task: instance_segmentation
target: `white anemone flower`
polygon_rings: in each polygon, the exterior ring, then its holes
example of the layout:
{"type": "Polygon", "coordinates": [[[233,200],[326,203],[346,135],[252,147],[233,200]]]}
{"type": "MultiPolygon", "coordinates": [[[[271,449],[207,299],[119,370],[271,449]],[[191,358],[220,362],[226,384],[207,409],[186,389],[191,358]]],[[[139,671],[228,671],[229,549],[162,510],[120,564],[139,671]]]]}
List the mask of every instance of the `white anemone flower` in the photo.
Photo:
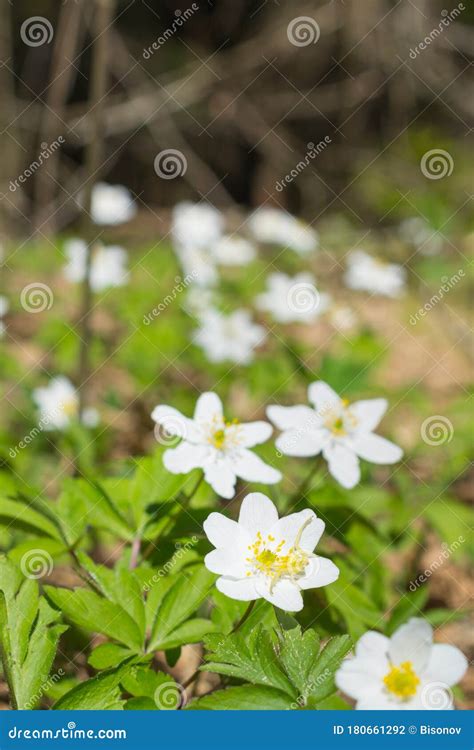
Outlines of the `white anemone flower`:
{"type": "Polygon", "coordinates": [[[102,182],[95,184],[92,190],[91,203],[91,216],[95,224],[102,226],[108,225],[115,226],[129,221],[136,215],[137,209],[131,194],[127,188],[121,185],[112,185],[102,182]]]}
{"type": "Polygon", "coordinates": [[[266,336],[265,328],[252,322],[250,312],[241,308],[226,316],[216,309],[208,309],[202,315],[200,321],[200,327],[193,337],[194,343],[201,347],[209,361],[216,363],[231,361],[243,365],[249,364],[253,360],[255,348],[262,344],[266,336]]]}
{"type": "Polygon", "coordinates": [[[345,488],[353,488],[360,480],[360,471],[359,458],[378,464],[393,464],[401,459],[403,452],[398,446],[373,432],[379,423],[388,406],[387,401],[382,398],[358,401],[351,404],[338,396],[330,386],[319,380],[308,387],[308,398],[314,408],[304,405],[285,407],[276,405],[267,407],[267,416],[282,432],[276,441],[277,448],[282,454],[298,457],[306,457],[315,456],[321,452],[328,464],[329,473],[345,488]]]}
{"type": "Polygon", "coordinates": [[[0,295],[0,336],[4,335],[6,330],[6,326],[3,319],[8,312],[9,308],[9,300],[4,295],[0,295]]]}
{"type": "Polygon", "coordinates": [[[241,506],[238,523],[219,513],[211,513],[204,524],[204,530],[211,544],[216,548],[205,557],[205,565],[211,571],[219,575],[216,585],[219,590],[230,598],[247,601],[263,598],[281,609],[294,612],[303,609],[303,600],[301,591],[330,584],[338,578],[339,570],[329,559],[315,555],[313,551],[324,531],[325,525],[312,510],[306,509],[279,519],[276,507],[268,497],[261,493],[251,493],[244,498],[241,506]]]}
{"type": "MultiPolygon", "coordinates": [[[[117,287],[125,285],[129,279],[129,273],[127,269],[127,263],[128,255],[126,250],[119,246],[103,246],[99,245],[92,247],[92,253],[90,273],[90,281],[91,289],[95,292],[99,292],[111,287],[117,287]]],[[[83,282],[86,273],[87,245],[83,240],[73,239],[66,242],[64,248],[68,261],[63,270],[65,278],[69,281],[76,283],[83,282]]]]}
{"type": "Polygon", "coordinates": [[[292,249],[302,255],[309,253],[317,249],[319,241],[317,232],[311,227],[295,217],[284,211],[273,207],[259,207],[250,217],[248,221],[248,227],[255,238],[258,242],[279,245],[283,247],[292,249]]]}
{"type": "Polygon", "coordinates": [[[344,661],[336,674],[335,680],[339,689],[356,701],[356,710],[429,710],[454,708],[452,694],[450,688],[462,678],[467,668],[467,659],[457,647],[447,644],[434,644],[432,627],[424,620],[412,617],[407,623],[398,628],[390,638],[374,631],[369,631],[360,638],[355,649],[355,656],[344,661]]]}
{"type": "Polygon", "coordinates": [[[420,250],[421,254],[429,256],[439,254],[443,247],[444,240],[442,234],[433,229],[421,216],[404,219],[399,226],[399,233],[402,240],[412,245],[420,250]]]}
{"type": "Polygon", "coordinates": [[[176,254],[180,263],[184,276],[192,279],[192,284],[201,289],[215,286],[219,280],[219,276],[215,260],[211,251],[208,247],[203,247],[187,244],[189,245],[176,245],[176,254]]]}
{"type": "Polygon", "coordinates": [[[205,481],[222,497],[229,499],[235,495],[235,485],[238,477],[248,482],[257,482],[265,484],[273,484],[281,480],[281,473],[267,464],[249,449],[268,440],[272,433],[272,427],[267,422],[259,421],[248,423],[242,423],[225,419],[221,401],[216,394],[207,392],[202,394],[197,401],[193,418],[188,418],[172,407],[163,405],[157,406],[152,413],[152,418],[166,434],[183,438],[177,447],[166,450],[162,459],[167,470],[174,474],[187,473],[197,468],[203,469],[205,481]]]}
{"type": "MultiPolygon", "coordinates": [[[[33,398],[39,411],[39,424],[42,430],[49,431],[57,429],[64,430],[79,417],[79,399],[77,391],[69,379],[63,376],[59,376],[50,380],[46,387],[39,387],[33,391],[33,398]]],[[[81,422],[88,427],[95,427],[99,421],[99,416],[97,410],[93,408],[87,408],[82,411],[81,422]]]]}
{"type": "Polygon", "coordinates": [[[405,269],[399,265],[382,261],[373,257],[361,250],[355,250],[348,254],[347,263],[347,269],[344,276],[344,281],[348,287],[357,290],[366,291],[376,294],[395,298],[401,296],[404,290],[406,277],[405,269]]]}
{"type": "Polygon", "coordinates": [[[267,290],[256,297],[256,305],[258,309],[269,312],[276,321],[283,324],[296,322],[301,323],[312,323],[328,308],[330,301],[329,294],[318,292],[314,277],[308,273],[300,273],[293,277],[281,272],[270,273],[267,279],[267,290]]]}
{"type": "Polygon", "coordinates": [[[178,246],[204,248],[208,248],[219,240],[223,234],[224,221],[222,213],[214,207],[204,202],[196,204],[188,201],[177,203],[172,212],[172,226],[171,230],[173,239],[178,246]]]}
{"type": "Polygon", "coordinates": [[[254,245],[246,239],[242,237],[231,235],[225,235],[214,244],[211,249],[213,258],[217,264],[228,266],[244,266],[252,262],[256,257],[256,249],[254,245]]]}

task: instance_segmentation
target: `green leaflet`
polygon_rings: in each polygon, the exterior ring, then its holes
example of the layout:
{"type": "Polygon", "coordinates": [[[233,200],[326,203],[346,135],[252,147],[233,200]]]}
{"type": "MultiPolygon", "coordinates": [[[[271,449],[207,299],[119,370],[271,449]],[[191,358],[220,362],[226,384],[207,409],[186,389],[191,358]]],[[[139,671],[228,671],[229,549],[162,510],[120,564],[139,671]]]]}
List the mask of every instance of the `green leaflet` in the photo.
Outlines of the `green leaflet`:
{"type": "Polygon", "coordinates": [[[23,580],[21,574],[7,558],[0,558],[0,647],[4,672],[9,686],[12,705],[19,709],[32,709],[36,707],[45,691],[52,664],[56,653],[59,637],[68,628],[60,623],[58,615],[39,594],[37,581],[30,579],[23,580]]]}
{"type": "Polygon", "coordinates": [[[104,672],[76,686],[60,698],[52,708],[56,710],[122,710],[124,702],[121,697],[120,683],[129,671],[133,661],[129,660],[118,667],[104,672]]]}
{"type": "MultiPolygon", "coordinates": [[[[297,709],[307,707],[309,697],[314,704],[335,692],[334,674],[350,647],[351,641],[348,636],[332,638],[320,652],[319,647],[319,638],[313,630],[309,629],[303,633],[299,625],[289,630],[268,631],[260,627],[246,636],[240,632],[226,636],[221,634],[208,636],[205,640],[209,653],[206,655],[207,663],[202,667],[202,671],[210,671],[240,679],[266,688],[267,692],[260,694],[262,698],[272,696],[267,690],[272,690],[277,694],[273,697],[278,702],[284,693],[289,699],[291,708],[297,709]]],[[[271,699],[268,706],[262,705],[261,708],[273,708],[271,699]]],[[[215,700],[215,708],[219,708],[219,699],[215,700]]]]}
{"type": "Polygon", "coordinates": [[[278,690],[262,686],[254,685],[246,685],[238,687],[232,687],[222,690],[217,691],[207,696],[192,701],[186,708],[188,710],[287,710],[295,706],[290,696],[278,690]]]}

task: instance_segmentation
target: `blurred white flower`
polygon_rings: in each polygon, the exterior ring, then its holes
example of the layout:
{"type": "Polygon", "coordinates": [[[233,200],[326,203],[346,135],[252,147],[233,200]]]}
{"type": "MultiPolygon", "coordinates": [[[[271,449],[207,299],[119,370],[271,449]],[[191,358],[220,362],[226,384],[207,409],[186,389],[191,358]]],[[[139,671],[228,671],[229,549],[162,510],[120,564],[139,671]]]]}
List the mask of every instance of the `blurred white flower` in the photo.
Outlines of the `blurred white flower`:
{"type": "Polygon", "coordinates": [[[407,623],[399,627],[390,638],[375,631],[369,631],[360,638],[356,645],[354,658],[344,660],[335,677],[337,687],[356,701],[356,710],[426,710],[454,708],[450,688],[462,678],[468,667],[466,658],[457,647],[447,644],[433,644],[433,633],[431,625],[419,618],[411,618],[407,623]]]}
{"type": "Polygon", "coordinates": [[[256,249],[254,245],[243,237],[226,235],[213,244],[211,250],[215,262],[221,265],[234,266],[243,266],[252,262],[256,257],[256,249]]]}
{"type": "Polygon", "coordinates": [[[350,307],[334,305],[329,308],[329,315],[330,321],[335,328],[341,331],[349,331],[355,327],[357,323],[357,317],[354,311],[350,307]]]}
{"type": "Polygon", "coordinates": [[[219,240],[223,232],[224,221],[222,213],[217,209],[205,202],[195,203],[184,201],[175,206],[172,213],[172,236],[175,243],[180,246],[200,248],[208,248],[219,240]]]}
{"type": "MultiPolygon", "coordinates": [[[[97,245],[92,248],[92,254],[90,274],[90,283],[92,291],[99,292],[110,287],[116,287],[125,285],[130,277],[126,266],[128,257],[127,252],[124,248],[117,246],[106,246],[97,245]]],[[[77,239],[71,239],[65,243],[64,248],[69,261],[64,268],[64,274],[67,280],[76,283],[84,280],[86,272],[87,245],[83,240],[77,239]]]]}
{"type": "Polygon", "coordinates": [[[318,234],[313,228],[284,211],[273,207],[260,207],[249,217],[248,226],[256,240],[263,243],[274,244],[295,250],[299,254],[310,253],[318,248],[318,234]]]}
{"type": "Polygon", "coordinates": [[[5,334],[6,328],[5,323],[3,319],[7,313],[9,309],[9,300],[4,295],[0,295],[0,337],[5,334]]]}
{"type": "Polygon", "coordinates": [[[185,297],[184,306],[185,310],[192,315],[199,318],[208,310],[213,307],[214,301],[214,291],[208,288],[191,285],[188,290],[185,297]]]}
{"type": "Polygon", "coordinates": [[[437,232],[421,217],[411,217],[402,221],[399,227],[399,233],[402,240],[418,248],[423,255],[433,255],[437,254],[442,250],[443,244],[443,236],[437,232]]]}
{"type": "MultiPolygon", "coordinates": [[[[50,380],[46,387],[39,387],[33,391],[33,399],[39,411],[39,423],[42,429],[48,431],[56,429],[63,430],[67,428],[71,422],[78,419],[79,405],[79,399],[77,391],[69,379],[63,376],[59,376],[50,380]]],[[[97,410],[93,408],[87,408],[82,411],[81,421],[85,426],[94,427],[99,423],[99,416],[97,410]]]]}
{"type": "Polygon", "coordinates": [[[352,404],[342,399],[324,382],[319,381],[311,384],[308,389],[308,398],[314,408],[304,405],[286,407],[280,406],[268,406],[266,415],[282,432],[276,441],[277,448],[282,454],[299,457],[317,456],[320,452],[328,463],[329,472],[344,488],[353,488],[360,480],[359,458],[378,464],[394,464],[402,458],[403,451],[393,443],[373,433],[387,408],[387,401],[382,398],[358,401],[352,404]]]}
{"type": "Polygon", "coordinates": [[[201,326],[193,337],[194,342],[203,349],[208,359],[212,362],[232,361],[241,364],[247,364],[252,361],[255,348],[263,343],[266,335],[265,330],[262,326],[253,323],[250,314],[247,310],[239,309],[228,315],[224,315],[219,310],[209,309],[201,317],[201,326]]]}
{"type": "Polygon", "coordinates": [[[344,278],[345,282],[348,287],[394,298],[399,297],[404,290],[406,275],[405,269],[400,265],[384,262],[372,257],[362,250],[355,250],[348,254],[347,263],[347,269],[344,278]]]}
{"type": "Polygon", "coordinates": [[[328,307],[330,300],[329,294],[319,292],[316,287],[314,277],[308,273],[300,273],[293,277],[280,272],[270,273],[267,279],[267,291],[257,296],[256,305],[258,309],[269,312],[277,322],[282,323],[298,322],[303,323],[313,323],[328,307]]]}
{"type": "Polygon", "coordinates": [[[101,226],[106,225],[115,226],[129,221],[136,215],[137,209],[132,196],[128,189],[121,185],[112,185],[102,182],[95,184],[92,190],[91,203],[91,215],[94,223],[101,226]]]}
{"type": "Polygon", "coordinates": [[[197,468],[203,469],[205,481],[221,496],[228,499],[235,495],[235,485],[238,477],[248,482],[260,482],[266,484],[273,484],[281,480],[281,473],[265,463],[248,449],[268,440],[272,433],[272,426],[265,422],[240,423],[235,420],[229,421],[224,418],[222,404],[216,393],[203,393],[198,399],[195,409],[193,419],[188,418],[172,407],[163,405],[157,406],[152,413],[152,419],[167,433],[182,438],[181,443],[175,448],[166,450],[163,456],[163,461],[167,470],[175,474],[187,473],[197,468]]]}
{"type": "Polygon", "coordinates": [[[276,507],[268,497],[261,493],[251,493],[244,498],[240,510],[238,523],[219,513],[211,513],[205,522],[203,528],[211,544],[216,548],[205,557],[205,565],[212,572],[220,575],[216,583],[217,589],[232,599],[248,601],[263,598],[285,611],[300,611],[303,607],[302,590],[328,585],[338,578],[339,570],[329,559],[315,555],[313,551],[324,531],[325,525],[312,510],[306,509],[279,519],[276,507]]]}
{"type": "Polygon", "coordinates": [[[176,245],[175,250],[183,272],[184,276],[192,277],[193,281],[192,283],[201,288],[213,286],[217,284],[219,277],[214,258],[209,247],[203,247],[191,245],[176,245]]]}

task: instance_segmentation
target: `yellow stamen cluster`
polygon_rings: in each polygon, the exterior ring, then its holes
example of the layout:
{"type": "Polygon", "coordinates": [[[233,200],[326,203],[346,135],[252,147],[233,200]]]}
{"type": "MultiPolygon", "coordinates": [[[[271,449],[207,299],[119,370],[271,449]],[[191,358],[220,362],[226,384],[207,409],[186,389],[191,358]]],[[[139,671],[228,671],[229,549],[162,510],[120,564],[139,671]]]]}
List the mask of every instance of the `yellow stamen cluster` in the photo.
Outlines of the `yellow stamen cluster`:
{"type": "MultiPolygon", "coordinates": [[[[209,441],[213,446],[219,450],[223,450],[225,446],[227,440],[229,436],[227,430],[227,428],[238,425],[239,423],[238,419],[233,419],[232,421],[224,419],[222,423],[218,425],[218,429],[213,429],[210,434],[209,441]]],[[[232,443],[236,443],[236,435],[233,435],[232,443]]]]}
{"type": "Polygon", "coordinates": [[[384,677],[383,681],[387,689],[392,693],[398,697],[405,700],[413,697],[416,693],[420,680],[414,670],[410,661],[406,661],[397,666],[393,666],[388,674],[384,677]]]}
{"type": "Polygon", "coordinates": [[[350,406],[350,402],[346,399],[341,399],[342,411],[331,410],[327,412],[324,422],[325,426],[336,436],[344,436],[348,434],[348,429],[354,428],[357,424],[357,419],[348,407],[350,406]]]}
{"type": "Polygon", "coordinates": [[[261,532],[258,532],[255,542],[247,547],[252,554],[245,560],[252,566],[252,570],[247,572],[248,577],[256,573],[262,573],[270,579],[270,591],[272,591],[277,582],[283,578],[297,579],[304,571],[312,554],[306,552],[299,547],[299,542],[304,529],[313,519],[309,518],[303,525],[299,532],[293,545],[286,553],[281,553],[286,542],[283,538],[275,547],[275,538],[270,534],[263,538],[261,532]]]}
{"type": "Polygon", "coordinates": [[[61,403],[61,409],[64,414],[69,417],[73,417],[76,416],[78,409],[78,402],[76,398],[70,398],[70,399],[61,403]]]}

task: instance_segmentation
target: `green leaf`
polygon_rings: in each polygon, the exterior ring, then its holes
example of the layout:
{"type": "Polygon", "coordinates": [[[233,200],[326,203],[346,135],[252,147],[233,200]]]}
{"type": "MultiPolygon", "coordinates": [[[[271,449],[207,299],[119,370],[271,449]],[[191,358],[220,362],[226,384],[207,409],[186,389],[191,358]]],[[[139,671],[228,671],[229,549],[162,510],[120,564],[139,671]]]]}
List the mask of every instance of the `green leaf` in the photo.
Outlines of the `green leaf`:
{"type": "Polygon", "coordinates": [[[78,685],[61,697],[52,708],[55,710],[119,710],[123,709],[124,702],[121,698],[120,682],[130,669],[130,661],[116,668],[104,672],[78,685]]]}
{"type": "Polygon", "coordinates": [[[130,656],[131,654],[130,650],[117,644],[111,643],[104,643],[95,648],[91,653],[88,659],[88,663],[95,669],[99,670],[108,669],[117,666],[130,656]]]}
{"type": "Polygon", "coordinates": [[[219,634],[208,636],[205,640],[209,653],[205,655],[208,662],[200,669],[238,678],[256,684],[274,687],[288,694],[294,698],[298,696],[298,690],[291,682],[278,658],[276,638],[272,638],[271,633],[260,626],[247,637],[239,632],[227,635],[219,634]]]}
{"type": "Polygon", "coordinates": [[[195,618],[187,621],[173,630],[160,644],[160,650],[174,649],[185,644],[197,643],[202,641],[204,637],[210,633],[217,631],[217,627],[209,620],[201,618],[195,618]]]}
{"type": "Polygon", "coordinates": [[[62,610],[66,619],[75,625],[88,631],[101,633],[127,646],[134,651],[140,651],[144,643],[138,626],[122,607],[103,598],[94,592],[79,588],[72,590],[45,586],[45,593],[54,604],[62,610]]]}
{"type": "Polygon", "coordinates": [[[282,631],[280,637],[281,642],[280,655],[280,660],[289,678],[300,694],[305,698],[310,691],[311,683],[311,676],[316,664],[319,654],[319,638],[314,630],[309,629],[302,634],[301,629],[299,626],[290,630],[282,631]]]}
{"type": "Polygon", "coordinates": [[[220,690],[191,702],[185,709],[189,710],[287,710],[295,707],[291,697],[281,691],[268,687],[253,685],[244,685],[237,687],[231,687],[224,690],[220,690]]]}
{"type": "Polygon", "coordinates": [[[215,576],[202,565],[183,570],[163,597],[156,613],[148,648],[149,651],[158,650],[169,640],[173,633],[200,605],[208,594],[215,581],[215,576]]]}
{"type": "Polygon", "coordinates": [[[337,690],[334,681],[334,676],[341,663],[342,659],[347,655],[352,645],[352,639],[347,635],[332,637],[326,644],[320,654],[315,666],[309,676],[310,689],[309,693],[314,700],[323,700],[337,690]]]}
{"type": "Polygon", "coordinates": [[[12,705],[19,709],[33,709],[39,703],[44,691],[56,652],[59,637],[67,628],[59,622],[58,615],[39,594],[37,580],[29,579],[24,580],[18,570],[8,559],[3,557],[0,561],[0,648],[5,676],[9,686],[12,705]]]}
{"type": "Polygon", "coordinates": [[[8,527],[17,528],[31,532],[44,534],[54,539],[60,539],[60,534],[57,527],[44,515],[28,505],[25,501],[8,499],[3,496],[0,500],[0,518],[8,519],[8,527]]]}

